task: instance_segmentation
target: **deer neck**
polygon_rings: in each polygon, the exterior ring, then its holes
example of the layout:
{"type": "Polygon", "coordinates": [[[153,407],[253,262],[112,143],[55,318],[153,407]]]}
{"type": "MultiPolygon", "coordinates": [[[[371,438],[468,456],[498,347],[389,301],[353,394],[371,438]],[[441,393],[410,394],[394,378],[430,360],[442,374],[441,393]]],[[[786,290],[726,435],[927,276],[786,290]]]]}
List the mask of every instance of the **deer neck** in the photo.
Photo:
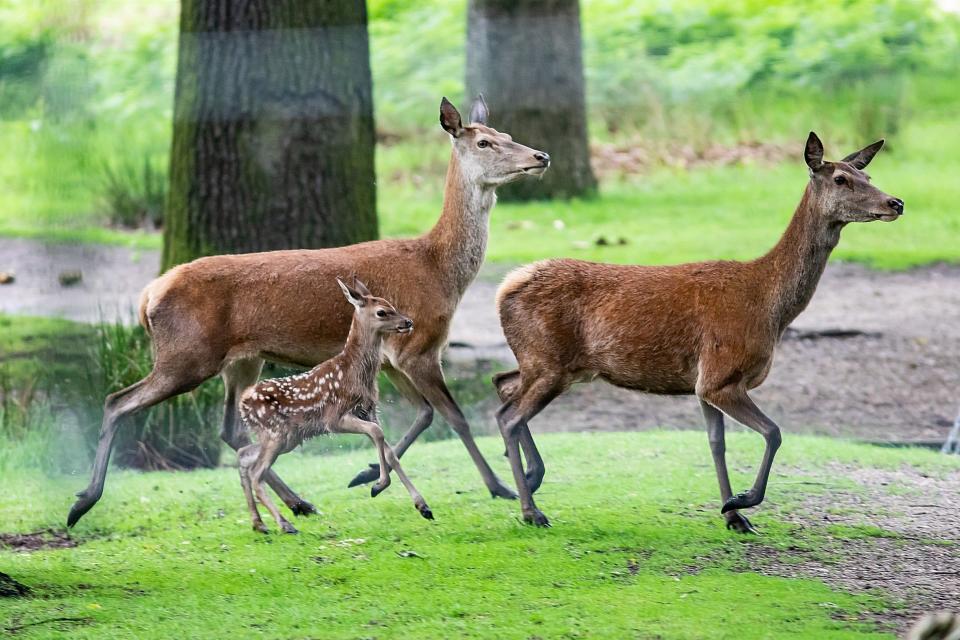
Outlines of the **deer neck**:
{"type": "Polygon", "coordinates": [[[360,322],[355,315],[343,350],[340,355],[341,367],[344,371],[344,384],[349,392],[364,396],[374,389],[381,362],[382,335],[360,322]]]}
{"type": "Polygon", "coordinates": [[[808,305],[822,275],[829,257],[838,242],[843,225],[839,223],[826,221],[809,184],[786,230],[777,245],[759,261],[770,267],[770,283],[773,287],[772,314],[781,335],[789,325],[808,305]]]}
{"type": "Polygon", "coordinates": [[[489,214],[496,201],[494,187],[482,186],[469,169],[461,164],[455,152],[452,152],[446,178],[442,213],[436,225],[426,236],[428,242],[433,246],[434,252],[446,272],[452,277],[454,286],[461,295],[476,276],[484,260],[489,230],[489,214]]]}

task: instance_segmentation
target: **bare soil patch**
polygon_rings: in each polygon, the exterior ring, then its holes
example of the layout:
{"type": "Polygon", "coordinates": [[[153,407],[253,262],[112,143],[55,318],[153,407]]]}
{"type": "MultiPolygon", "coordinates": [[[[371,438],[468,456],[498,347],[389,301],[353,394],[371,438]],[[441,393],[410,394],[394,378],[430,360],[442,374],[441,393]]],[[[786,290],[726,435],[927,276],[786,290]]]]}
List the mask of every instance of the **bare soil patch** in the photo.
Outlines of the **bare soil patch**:
{"type": "Polygon", "coordinates": [[[65,532],[48,529],[29,533],[0,533],[0,548],[16,551],[31,552],[45,549],[66,548],[78,547],[79,541],[65,532]]]}

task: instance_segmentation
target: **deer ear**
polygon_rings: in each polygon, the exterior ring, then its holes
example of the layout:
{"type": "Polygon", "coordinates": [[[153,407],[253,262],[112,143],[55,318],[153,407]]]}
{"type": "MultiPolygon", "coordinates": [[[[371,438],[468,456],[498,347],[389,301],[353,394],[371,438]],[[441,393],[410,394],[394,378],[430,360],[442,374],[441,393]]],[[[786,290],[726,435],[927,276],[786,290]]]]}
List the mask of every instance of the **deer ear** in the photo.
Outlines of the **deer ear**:
{"type": "Polygon", "coordinates": [[[363,282],[358,279],[355,275],[354,278],[354,284],[353,289],[363,297],[370,297],[371,293],[370,292],[363,282]]]}
{"type": "Polygon", "coordinates": [[[868,165],[876,154],[883,146],[885,141],[882,139],[862,149],[847,156],[842,160],[861,170],[868,165]]]}
{"type": "Polygon", "coordinates": [[[816,171],[823,165],[823,146],[821,141],[815,133],[811,131],[806,142],[804,154],[805,161],[811,172],[816,171]]]}
{"type": "Polygon", "coordinates": [[[440,122],[443,129],[449,133],[452,137],[457,138],[462,134],[463,130],[462,122],[460,114],[451,102],[443,96],[440,107],[440,122]]]}
{"type": "Polygon", "coordinates": [[[489,113],[487,105],[482,94],[478,94],[471,108],[470,115],[470,122],[479,124],[486,125],[488,121],[489,113]]]}
{"type": "Polygon", "coordinates": [[[336,278],[338,283],[347,300],[353,305],[358,308],[363,306],[363,297],[356,291],[343,282],[340,278],[336,278]]]}

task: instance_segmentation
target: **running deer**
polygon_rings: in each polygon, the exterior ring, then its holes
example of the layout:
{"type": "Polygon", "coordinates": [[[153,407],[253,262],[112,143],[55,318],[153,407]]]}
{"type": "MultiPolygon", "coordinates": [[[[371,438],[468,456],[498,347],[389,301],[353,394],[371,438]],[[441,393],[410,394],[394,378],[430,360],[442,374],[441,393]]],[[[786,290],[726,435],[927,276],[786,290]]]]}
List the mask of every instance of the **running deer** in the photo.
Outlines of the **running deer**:
{"type": "MultiPolygon", "coordinates": [[[[106,398],[101,430],[90,482],[71,509],[67,522],[71,527],[101,498],[112,442],[123,417],[190,390],[215,375],[222,375],[226,389],[221,438],[236,451],[251,442],[237,417],[238,394],[257,381],[264,359],[310,367],[339,353],[348,333],[351,317],[343,307],[334,277],[352,273],[409,313],[419,328],[410,338],[387,337],[383,346],[384,371],[403,396],[418,409],[416,419],[394,449],[399,458],[432,421],[436,408],[462,440],[492,496],[515,498],[516,494],[495,475],[474,442],[467,421],[445,384],[440,359],[455,308],[482,264],[487,243],[489,214],[496,200],[495,188],[524,176],[539,176],[549,167],[549,155],[514,142],[510,136],[486,126],[488,110],[481,96],[472,106],[470,124],[464,124],[457,109],[445,97],[440,104],[440,123],[453,141],[441,216],[432,230],[418,238],[378,240],[334,249],[278,251],[202,258],[171,269],[144,288],[139,305],[140,321],[152,337],[154,365],[148,377],[106,398]]],[[[315,508],[295,494],[271,469],[263,477],[295,515],[315,514],[315,508]]],[[[376,464],[356,476],[350,486],[376,480],[381,474],[376,464]]]]}
{"type": "Polygon", "coordinates": [[[284,518],[266,493],[261,481],[279,455],[289,452],[308,438],[323,434],[344,433],[365,434],[374,442],[380,459],[380,479],[371,489],[371,496],[375,497],[390,485],[389,470],[393,469],[410,494],[415,506],[424,518],[433,519],[433,515],[423,498],[406,476],[392,448],[386,444],[383,431],[376,419],[377,377],[381,363],[381,350],[384,337],[390,334],[410,334],[413,330],[413,322],[401,314],[386,300],[372,296],[364,284],[355,277],[352,288],[337,277],[337,282],[354,310],[352,322],[345,345],[339,354],[304,373],[283,378],[264,380],[241,393],[239,409],[243,424],[257,435],[257,442],[243,447],[238,451],[240,475],[254,530],[269,533],[257,509],[255,497],[266,507],[282,530],[287,533],[298,533],[292,524],[284,518]]]}
{"type": "Polygon", "coordinates": [[[824,162],[821,140],[811,131],[804,151],[810,179],[788,228],[776,246],[766,255],[749,262],[719,261],[660,267],[602,264],[573,260],[549,260],[525,266],[508,275],[497,292],[497,305],[506,338],[519,363],[519,369],[497,375],[493,380],[502,401],[497,418],[520,496],[524,521],[543,526],[550,524],[531,498],[543,479],[544,465],[529,431],[528,422],[573,383],[600,378],[620,387],[658,394],[695,394],[704,414],[728,529],[754,533],[750,521],[737,511],[757,505],[763,500],[773,459],[781,441],[780,428],[755,405],[747,392],[763,383],[772,365],[774,350],[786,328],[808,304],[843,227],[851,222],[892,221],[903,215],[903,202],[875,188],[863,170],[883,145],[881,140],[836,162],[824,162]],[[749,490],[733,496],[725,462],[724,414],[761,434],[767,443],[755,482],[749,490]],[[529,468],[525,474],[518,449],[522,446],[529,468]]]}

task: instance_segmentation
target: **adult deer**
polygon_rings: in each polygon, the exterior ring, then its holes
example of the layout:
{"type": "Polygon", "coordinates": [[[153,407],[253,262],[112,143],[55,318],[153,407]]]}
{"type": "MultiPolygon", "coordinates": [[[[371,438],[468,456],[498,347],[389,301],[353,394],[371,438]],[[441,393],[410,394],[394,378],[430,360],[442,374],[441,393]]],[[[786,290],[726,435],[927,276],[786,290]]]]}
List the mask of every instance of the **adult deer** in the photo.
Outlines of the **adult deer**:
{"type": "Polygon", "coordinates": [[[503,403],[496,414],[520,496],[524,521],[543,526],[550,524],[531,498],[543,479],[544,466],[529,431],[528,422],[574,382],[600,378],[621,387],[658,394],[696,394],[705,419],[728,528],[753,533],[751,522],[737,511],[757,505],[763,500],[773,459],[781,441],[780,428],[753,403],[747,392],[761,384],[771,368],[775,347],[787,327],[808,304],[842,229],[847,223],[897,219],[903,212],[903,202],[875,188],[863,170],[883,145],[881,140],[836,162],[824,162],[821,140],[811,131],[803,154],[811,177],[785,234],[768,254],[749,262],[719,261],[660,267],[610,265],[571,260],[548,260],[523,267],[509,274],[497,292],[497,304],[505,336],[519,363],[519,369],[497,375],[493,380],[503,403]],[[763,435],[767,446],[755,481],[751,489],[733,496],[725,462],[724,414],[763,435]],[[522,446],[530,469],[525,474],[518,447],[522,446]]]}
{"type": "MultiPolygon", "coordinates": [[[[251,441],[237,418],[237,400],[241,391],[257,381],[264,359],[310,367],[340,352],[352,321],[335,280],[337,276],[355,275],[410,314],[419,330],[408,338],[387,337],[383,347],[384,370],[399,391],[418,408],[417,418],[395,448],[399,457],[430,424],[436,408],[462,440],[493,496],[512,498],[516,495],[492,471],[473,440],[466,419],[445,385],[440,360],[453,312],[484,261],[489,213],[496,200],[495,188],[525,175],[541,175],[549,165],[549,155],[514,142],[510,136],[486,126],[489,111],[480,96],[471,109],[471,123],[464,125],[456,108],[444,97],[440,107],[440,124],[451,137],[453,147],[446,179],[442,214],[433,229],[419,238],[379,240],[333,249],[276,251],[263,253],[206,257],[171,269],[144,288],[139,305],[140,321],[152,337],[154,365],[148,377],[107,397],[91,481],[69,512],[68,527],[76,523],[101,497],[113,438],[123,417],[194,388],[214,375],[222,375],[226,390],[221,438],[236,451],[251,441]]],[[[263,478],[296,515],[315,513],[314,506],[298,497],[271,469],[263,478]]],[[[373,481],[381,475],[377,464],[361,473],[353,483],[373,481]]]]}

